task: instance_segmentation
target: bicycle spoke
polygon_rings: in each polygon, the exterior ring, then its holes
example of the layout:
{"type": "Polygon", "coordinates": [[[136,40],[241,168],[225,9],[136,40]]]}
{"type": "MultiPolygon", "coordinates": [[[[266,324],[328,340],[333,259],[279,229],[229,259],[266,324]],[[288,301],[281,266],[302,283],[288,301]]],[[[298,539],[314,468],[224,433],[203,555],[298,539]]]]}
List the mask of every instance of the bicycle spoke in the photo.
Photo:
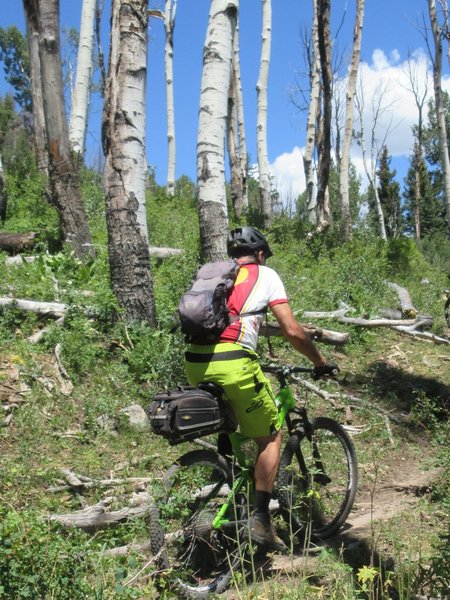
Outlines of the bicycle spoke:
{"type": "Polygon", "coordinates": [[[326,537],[331,535],[341,527],[352,506],[356,489],[356,458],[352,444],[345,432],[336,422],[326,418],[319,418],[313,422],[311,436],[300,435],[291,437],[283,454],[280,466],[279,485],[279,494],[285,518],[291,528],[293,534],[310,530],[314,537],[326,537]]]}
{"type": "MultiPolygon", "coordinates": [[[[175,585],[182,588],[185,592],[194,591],[210,592],[215,591],[220,581],[230,578],[241,553],[239,534],[240,524],[233,528],[231,523],[226,529],[215,529],[211,524],[226,501],[230,486],[230,472],[210,453],[206,453],[210,460],[200,460],[205,453],[199,451],[190,454],[193,458],[173,467],[166,478],[166,488],[158,503],[158,525],[164,532],[162,537],[164,548],[161,554],[161,565],[175,585]]],[[[242,507],[232,502],[226,512],[226,518],[231,522],[239,521],[242,517],[242,507]]],[[[156,539],[155,546],[162,541],[156,539]]],[[[158,548],[152,547],[153,552],[158,548]]]]}

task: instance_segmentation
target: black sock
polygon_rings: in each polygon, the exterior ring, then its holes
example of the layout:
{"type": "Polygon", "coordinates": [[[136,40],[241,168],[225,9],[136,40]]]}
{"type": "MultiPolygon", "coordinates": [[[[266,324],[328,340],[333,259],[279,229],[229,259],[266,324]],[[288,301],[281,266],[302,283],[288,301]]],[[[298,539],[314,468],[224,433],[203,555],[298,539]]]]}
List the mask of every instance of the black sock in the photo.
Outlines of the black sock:
{"type": "Polygon", "coordinates": [[[256,490],[254,500],[254,513],[262,520],[266,523],[270,521],[269,506],[270,501],[273,494],[263,491],[256,490]]]}

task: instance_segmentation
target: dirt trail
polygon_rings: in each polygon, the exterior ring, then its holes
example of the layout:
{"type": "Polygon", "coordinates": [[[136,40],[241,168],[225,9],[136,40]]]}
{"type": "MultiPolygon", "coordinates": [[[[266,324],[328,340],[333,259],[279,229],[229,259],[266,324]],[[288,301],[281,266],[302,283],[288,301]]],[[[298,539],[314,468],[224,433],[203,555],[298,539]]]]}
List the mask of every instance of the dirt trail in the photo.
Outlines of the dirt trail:
{"type": "MultiPolygon", "coordinates": [[[[342,532],[337,536],[327,540],[323,547],[336,548],[345,547],[351,563],[351,554],[356,553],[363,560],[363,554],[370,546],[372,531],[372,524],[376,522],[387,521],[408,510],[419,501],[421,495],[427,492],[431,483],[438,477],[438,472],[434,470],[424,470],[421,465],[423,458],[401,456],[395,458],[389,466],[389,472],[377,478],[375,485],[366,480],[364,474],[360,474],[359,491],[352,511],[342,532]]],[[[306,557],[301,551],[292,555],[273,555],[272,563],[269,570],[265,569],[265,577],[288,575],[297,572],[314,572],[314,565],[317,560],[316,556],[320,548],[314,548],[306,557]]],[[[222,596],[228,600],[242,600],[242,595],[231,589],[222,596]]]]}

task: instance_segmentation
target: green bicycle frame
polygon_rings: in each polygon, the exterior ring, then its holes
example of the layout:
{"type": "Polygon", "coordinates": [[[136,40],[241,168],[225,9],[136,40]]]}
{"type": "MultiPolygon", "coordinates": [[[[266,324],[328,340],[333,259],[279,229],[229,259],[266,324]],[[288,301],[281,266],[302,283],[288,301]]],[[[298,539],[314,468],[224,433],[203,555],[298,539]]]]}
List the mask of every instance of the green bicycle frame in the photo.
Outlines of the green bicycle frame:
{"type": "MultiPolygon", "coordinates": [[[[221,507],[212,522],[213,529],[218,529],[233,522],[225,517],[234,496],[242,489],[245,484],[250,484],[251,480],[251,468],[248,462],[245,454],[242,448],[243,444],[252,439],[238,432],[234,432],[229,434],[233,450],[233,454],[240,468],[240,472],[236,478],[232,487],[227,495],[226,501],[221,507]]],[[[296,402],[289,386],[287,384],[280,388],[275,398],[275,401],[278,408],[279,421],[280,429],[284,425],[288,412],[296,407],[296,402]]],[[[250,489],[253,487],[249,485],[250,489]]]]}

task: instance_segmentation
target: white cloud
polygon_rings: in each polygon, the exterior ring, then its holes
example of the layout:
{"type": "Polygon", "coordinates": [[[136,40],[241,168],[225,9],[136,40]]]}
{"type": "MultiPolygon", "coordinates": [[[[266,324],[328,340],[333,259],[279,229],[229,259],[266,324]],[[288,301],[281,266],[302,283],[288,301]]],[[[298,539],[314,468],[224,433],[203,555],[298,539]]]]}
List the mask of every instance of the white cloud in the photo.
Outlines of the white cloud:
{"type": "Polygon", "coordinates": [[[298,147],[294,147],[291,152],[286,152],[278,156],[270,166],[271,173],[274,179],[274,186],[279,193],[283,204],[289,203],[295,200],[299,194],[303,192],[305,188],[305,181],[303,165],[302,150],[298,147]]]}
{"type": "MultiPolygon", "coordinates": [[[[394,49],[388,55],[381,49],[377,49],[373,52],[371,62],[361,62],[359,75],[360,79],[359,89],[363,90],[364,107],[363,118],[368,155],[370,159],[370,135],[374,118],[374,111],[378,103],[382,107],[375,132],[375,141],[378,148],[385,142],[393,159],[393,167],[396,157],[407,157],[412,153],[413,142],[412,127],[418,122],[418,109],[412,92],[407,58],[402,60],[399,50],[394,49]]],[[[281,195],[284,202],[292,197],[296,198],[305,188],[302,158],[302,150],[298,146],[278,156],[271,165],[275,186],[281,195]]],[[[419,88],[420,94],[427,92],[427,100],[433,96],[433,80],[428,57],[424,50],[418,49],[412,54],[414,79],[419,88]]],[[[367,183],[360,149],[355,143],[352,148],[352,161],[361,177],[364,189],[367,183]]],[[[345,94],[346,78],[342,78],[335,87],[335,93],[345,94]]],[[[450,76],[446,75],[442,80],[442,88],[450,92],[450,76]]],[[[358,113],[355,108],[354,117],[354,128],[358,127],[358,113]]],[[[426,102],[424,115],[426,119],[426,102]]]]}

